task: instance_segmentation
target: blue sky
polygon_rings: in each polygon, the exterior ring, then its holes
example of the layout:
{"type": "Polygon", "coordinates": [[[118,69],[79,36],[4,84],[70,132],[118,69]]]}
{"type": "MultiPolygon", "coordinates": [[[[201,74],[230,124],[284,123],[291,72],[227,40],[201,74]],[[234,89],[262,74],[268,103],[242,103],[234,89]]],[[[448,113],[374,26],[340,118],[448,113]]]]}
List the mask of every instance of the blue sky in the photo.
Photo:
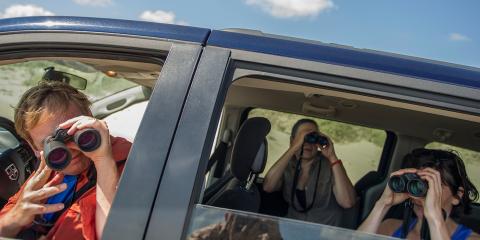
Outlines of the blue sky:
{"type": "Polygon", "coordinates": [[[145,0],[130,1],[122,0],[40,0],[21,1],[0,0],[0,17],[8,17],[32,15],[59,15],[99,17],[166,22],[216,29],[231,28],[247,28],[260,30],[269,33],[291,36],[353,46],[359,48],[366,48],[415,56],[478,67],[480,67],[480,14],[480,1],[476,0],[453,1],[441,0],[404,0],[398,1],[376,0],[226,0],[211,0],[193,1],[177,0],[173,1],[145,0]]]}

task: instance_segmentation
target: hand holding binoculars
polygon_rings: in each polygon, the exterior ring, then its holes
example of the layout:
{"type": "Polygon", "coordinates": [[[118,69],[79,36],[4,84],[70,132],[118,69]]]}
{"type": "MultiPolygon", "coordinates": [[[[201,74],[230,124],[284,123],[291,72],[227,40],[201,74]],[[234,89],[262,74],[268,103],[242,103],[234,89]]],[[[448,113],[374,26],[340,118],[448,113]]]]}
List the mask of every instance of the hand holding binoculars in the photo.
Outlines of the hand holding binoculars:
{"type": "Polygon", "coordinates": [[[420,178],[420,176],[415,173],[406,173],[402,175],[391,176],[388,182],[388,185],[393,192],[398,193],[407,193],[412,196],[417,197],[425,197],[427,193],[428,189],[428,182],[420,178]]]}
{"type": "Polygon", "coordinates": [[[312,132],[305,135],[304,140],[305,143],[315,144],[319,144],[322,147],[328,146],[329,144],[328,138],[319,134],[320,133],[314,132],[312,132]]]}
{"type": "Polygon", "coordinates": [[[46,138],[44,142],[44,156],[47,164],[52,170],[60,171],[66,168],[69,164],[72,158],[71,154],[69,150],[65,144],[70,141],[72,141],[79,147],[81,151],[86,152],[91,152],[95,150],[100,146],[101,142],[101,138],[100,134],[96,129],[90,128],[85,128],[87,129],[78,130],[73,136],[68,134],[66,129],[57,129],[53,135],[46,138]]]}

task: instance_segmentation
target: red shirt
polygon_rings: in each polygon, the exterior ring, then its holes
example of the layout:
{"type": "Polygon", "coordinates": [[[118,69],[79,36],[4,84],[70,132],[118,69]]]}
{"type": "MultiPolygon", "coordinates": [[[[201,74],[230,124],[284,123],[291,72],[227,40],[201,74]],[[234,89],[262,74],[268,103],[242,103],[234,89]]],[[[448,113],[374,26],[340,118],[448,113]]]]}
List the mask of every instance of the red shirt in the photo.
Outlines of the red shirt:
{"type": "MultiPolygon", "coordinates": [[[[47,239],[58,239],[81,240],[85,239],[92,240],[97,239],[95,226],[96,198],[96,186],[94,186],[85,193],[71,205],[69,209],[65,210],[61,216],[57,220],[47,235],[47,239]]],[[[111,139],[113,156],[116,161],[126,160],[131,146],[131,143],[124,139],[115,137],[111,139]]],[[[23,188],[9,199],[8,202],[0,212],[0,216],[4,215],[7,212],[14,207],[18,199],[20,193],[23,188]]],[[[87,171],[85,171],[78,176],[76,191],[88,182],[87,171]]],[[[123,171],[124,164],[119,164],[118,168],[120,173],[123,171]]],[[[53,178],[55,173],[50,177],[53,178]]]]}

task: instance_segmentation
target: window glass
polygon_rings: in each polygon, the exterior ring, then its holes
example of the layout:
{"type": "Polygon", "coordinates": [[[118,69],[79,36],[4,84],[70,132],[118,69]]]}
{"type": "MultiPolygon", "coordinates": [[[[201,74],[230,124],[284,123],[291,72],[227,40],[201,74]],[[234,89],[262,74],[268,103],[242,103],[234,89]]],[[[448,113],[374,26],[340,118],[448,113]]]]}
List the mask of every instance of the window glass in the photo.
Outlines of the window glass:
{"type": "Polygon", "coordinates": [[[238,211],[224,209],[201,205],[196,205],[193,211],[192,216],[186,237],[186,239],[272,239],[295,240],[336,239],[394,239],[387,236],[383,236],[365,233],[348,229],[294,220],[238,211]]]}
{"type": "Polygon", "coordinates": [[[262,178],[267,173],[269,168],[274,164],[289,147],[291,130],[292,127],[297,120],[304,118],[309,118],[316,121],[321,131],[330,137],[334,143],[336,155],[342,162],[352,183],[356,182],[369,171],[377,170],[386,136],[386,131],[374,129],[344,123],[292,114],[263,109],[254,109],[249,113],[248,117],[265,117],[270,121],[272,128],[267,138],[268,144],[268,157],[265,171],[261,174],[262,178]]]}
{"type": "MultiPolygon", "coordinates": [[[[441,143],[437,142],[433,142],[426,145],[425,147],[429,149],[433,149],[452,150],[457,152],[460,157],[464,162],[468,176],[471,182],[480,190],[480,152],[470,150],[441,143]]],[[[480,203],[480,199],[477,199],[476,203],[480,203]]]]}
{"type": "Polygon", "coordinates": [[[78,76],[87,80],[87,85],[84,93],[89,96],[92,102],[126,89],[137,86],[137,84],[122,78],[111,77],[89,65],[78,61],[66,60],[36,60],[0,66],[0,103],[0,115],[12,119],[15,106],[23,93],[31,87],[37,84],[45,73],[45,69],[53,66],[55,70],[64,72],[78,76]]]}

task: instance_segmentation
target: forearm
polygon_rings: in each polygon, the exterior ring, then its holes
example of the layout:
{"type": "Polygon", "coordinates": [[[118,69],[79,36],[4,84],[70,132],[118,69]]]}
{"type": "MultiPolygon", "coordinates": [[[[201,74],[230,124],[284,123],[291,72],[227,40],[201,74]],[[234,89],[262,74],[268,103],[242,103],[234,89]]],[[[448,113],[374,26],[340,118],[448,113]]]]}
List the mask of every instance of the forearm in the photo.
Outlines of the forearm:
{"type": "Polygon", "coordinates": [[[266,192],[274,192],[272,191],[278,190],[281,181],[283,177],[284,172],[288,165],[288,163],[294,154],[296,152],[291,148],[290,148],[281,156],[269,170],[266,175],[264,179],[263,188],[266,192]]]}
{"type": "Polygon", "coordinates": [[[390,207],[387,206],[380,201],[377,201],[374,207],[369,215],[362,223],[359,227],[358,230],[369,233],[378,233],[379,228],[382,221],[390,207]]]}
{"type": "Polygon", "coordinates": [[[95,218],[96,232],[99,239],[102,234],[111,205],[115,196],[119,177],[118,171],[115,163],[113,159],[105,159],[105,161],[102,161],[95,164],[97,171],[96,201],[96,220],[95,218]]]}
{"type": "Polygon", "coordinates": [[[430,238],[433,240],[445,240],[450,239],[445,220],[444,220],[440,217],[432,219],[432,218],[427,217],[428,227],[429,225],[430,238]]]}
{"type": "Polygon", "coordinates": [[[15,215],[16,214],[11,214],[11,212],[9,212],[4,215],[0,217],[0,237],[5,237],[12,238],[16,237],[21,230],[22,230],[23,226],[17,224],[18,221],[14,219],[15,215]]]}
{"type": "Polygon", "coordinates": [[[333,191],[336,199],[340,206],[344,208],[350,208],[354,206],[356,202],[356,193],[343,165],[340,163],[332,166],[332,171],[335,183],[333,187],[333,191]]]}

